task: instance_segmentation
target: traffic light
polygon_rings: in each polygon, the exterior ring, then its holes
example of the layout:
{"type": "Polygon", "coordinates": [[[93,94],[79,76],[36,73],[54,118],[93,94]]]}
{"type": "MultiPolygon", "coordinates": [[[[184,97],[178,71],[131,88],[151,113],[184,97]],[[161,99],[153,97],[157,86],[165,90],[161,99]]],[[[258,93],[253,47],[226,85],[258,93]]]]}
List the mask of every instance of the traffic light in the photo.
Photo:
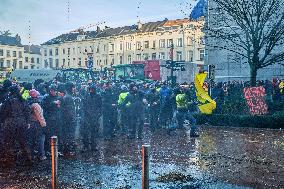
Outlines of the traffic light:
{"type": "Polygon", "coordinates": [[[214,80],[215,78],[215,65],[208,65],[208,77],[209,79],[214,80]]]}

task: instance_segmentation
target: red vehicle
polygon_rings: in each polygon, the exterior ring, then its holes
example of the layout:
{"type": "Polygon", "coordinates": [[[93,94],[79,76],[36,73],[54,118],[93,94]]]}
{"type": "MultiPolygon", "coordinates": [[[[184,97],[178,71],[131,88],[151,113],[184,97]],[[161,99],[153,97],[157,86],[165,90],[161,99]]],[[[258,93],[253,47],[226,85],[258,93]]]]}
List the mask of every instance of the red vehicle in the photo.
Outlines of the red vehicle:
{"type": "Polygon", "coordinates": [[[145,61],[133,61],[133,64],[144,64],[145,68],[144,66],[144,73],[146,78],[148,79],[157,80],[161,80],[160,69],[160,64],[159,60],[149,60],[145,61]]]}

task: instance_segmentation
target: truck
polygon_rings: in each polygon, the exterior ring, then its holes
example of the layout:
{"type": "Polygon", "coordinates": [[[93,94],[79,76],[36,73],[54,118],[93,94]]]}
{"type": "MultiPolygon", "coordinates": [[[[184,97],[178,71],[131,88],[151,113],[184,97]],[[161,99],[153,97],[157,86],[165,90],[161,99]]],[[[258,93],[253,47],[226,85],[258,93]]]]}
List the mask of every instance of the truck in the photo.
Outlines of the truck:
{"type": "Polygon", "coordinates": [[[56,79],[60,81],[65,82],[70,81],[76,83],[88,82],[89,80],[93,80],[97,78],[97,75],[92,70],[81,68],[71,68],[67,69],[57,69],[59,70],[51,69],[17,69],[15,70],[11,73],[10,78],[14,79],[21,83],[25,82],[29,83],[33,83],[36,81],[40,80],[44,82],[48,82],[53,80],[56,79]]]}
{"type": "Polygon", "coordinates": [[[145,80],[144,69],[144,64],[120,64],[122,65],[117,65],[113,67],[114,69],[114,80],[119,81],[119,80],[130,81],[141,81],[145,80]]]}

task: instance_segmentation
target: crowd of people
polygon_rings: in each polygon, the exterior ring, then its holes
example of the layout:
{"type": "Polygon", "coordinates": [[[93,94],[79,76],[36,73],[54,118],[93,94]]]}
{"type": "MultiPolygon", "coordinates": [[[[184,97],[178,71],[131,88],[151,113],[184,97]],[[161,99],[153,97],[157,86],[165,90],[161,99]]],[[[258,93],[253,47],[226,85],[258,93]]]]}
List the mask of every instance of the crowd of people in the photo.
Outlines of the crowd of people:
{"type": "Polygon", "coordinates": [[[183,124],[185,120],[189,120],[191,124],[190,134],[193,138],[198,136],[196,125],[196,121],[192,115],[192,112],[196,111],[196,99],[193,85],[186,87],[177,87],[173,89],[164,82],[149,83],[115,83],[111,81],[99,82],[84,84],[75,84],[71,82],[64,83],[60,83],[56,81],[45,83],[24,83],[20,84],[6,79],[0,89],[1,89],[0,101],[1,105],[0,114],[1,128],[0,135],[0,149],[3,161],[12,164],[17,160],[15,146],[19,147],[23,155],[24,163],[31,164],[35,159],[46,160],[46,153],[50,148],[50,136],[58,136],[59,142],[59,154],[68,155],[76,153],[76,128],[79,124],[79,137],[83,145],[82,152],[98,150],[96,141],[99,135],[99,128],[102,127],[103,139],[110,140],[118,136],[124,136],[130,139],[142,139],[143,135],[143,128],[146,124],[154,132],[160,129],[165,128],[171,129],[176,128],[183,128],[183,124]]]}
{"type": "MultiPolygon", "coordinates": [[[[32,164],[35,159],[45,160],[49,149],[51,136],[58,136],[59,142],[59,153],[65,155],[71,155],[77,152],[76,138],[75,133],[79,127],[79,139],[83,145],[82,152],[90,151],[94,151],[98,149],[96,140],[99,138],[99,130],[101,127],[104,140],[110,140],[116,137],[124,136],[130,139],[139,139],[143,138],[143,127],[147,124],[153,133],[162,129],[166,129],[170,130],[180,128],[186,128],[189,132],[191,137],[198,137],[198,130],[194,113],[198,112],[196,93],[194,83],[174,86],[176,87],[171,87],[165,82],[141,83],[112,82],[112,81],[84,83],[75,84],[71,82],[62,83],[55,81],[44,83],[25,83],[19,84],[8,79],[3,82],[0,88],[0,102],[1,106],[0,113],[0,150],[1,160],[6,162],[6,164],[14,164],[16,161],[16,145],[23,154],[23,161],[28,164],[32,164]],[[184,124],[187,119],[188,124],[184,124]],[[190,124],[190,128],[186,126],[190,124]]],[[[226,99],[232,99],[236,96],[242,95],[242,89],[247,86],[247,82],[231,82],[221,83],[215,83],[210,96],[216,101],[217,106],[214,113],[223,113],[226,99]]],[[[284,101],[284,81],[278,80],[271,81],[259,81],[258,84],[265,87],[268,100],[275,101],[284,101]]],[[[206,89],[206,82],[204,86],[206,89]]]]}

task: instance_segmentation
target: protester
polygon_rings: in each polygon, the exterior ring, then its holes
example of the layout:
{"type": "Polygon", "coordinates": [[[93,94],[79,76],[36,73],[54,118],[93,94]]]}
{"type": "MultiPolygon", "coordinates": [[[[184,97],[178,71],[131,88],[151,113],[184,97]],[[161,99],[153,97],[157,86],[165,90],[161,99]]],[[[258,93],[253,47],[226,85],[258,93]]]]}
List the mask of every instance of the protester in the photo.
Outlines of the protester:
{"type": "Polygon", "coordinates": [[[9,165],[14,164],[16,160],[15,155],[13,152],[16,144],[18,142],[21,150],[25,156],[23,157],[24,161],[23,164],[28,164],[28,165],[32,164],[32,159],[31,152],[28,145],[26,136],[26,132],[29,126],[31,113],[28,105],[21,95],[20,92],[19,86],[13,84],[9,89],[9,95],[1,107],[1,114],[3,114],[4,120],[3,128],[4,136],[4,140],[3,144],[4,148],[4,157],[5,165],[9,165]]]}
{"type": "Polygon", "coordinates": [[[45,150],[44,144],[45,144],[46,133],[45,128],[46,130],[46,123],[45,119],[43,115],[43,111],[41,107],[39,99],[40,95],[40,93],[34,89],[31,89],[29,93],[30,98],[28,99],[32,112],[32,118],[29,130],[30,135],[29,133],[30,146],[33,157],[34,155],[35,150],[38,150],[38,156],[40,160],[44,160],[46,159],[45,150]]]}

